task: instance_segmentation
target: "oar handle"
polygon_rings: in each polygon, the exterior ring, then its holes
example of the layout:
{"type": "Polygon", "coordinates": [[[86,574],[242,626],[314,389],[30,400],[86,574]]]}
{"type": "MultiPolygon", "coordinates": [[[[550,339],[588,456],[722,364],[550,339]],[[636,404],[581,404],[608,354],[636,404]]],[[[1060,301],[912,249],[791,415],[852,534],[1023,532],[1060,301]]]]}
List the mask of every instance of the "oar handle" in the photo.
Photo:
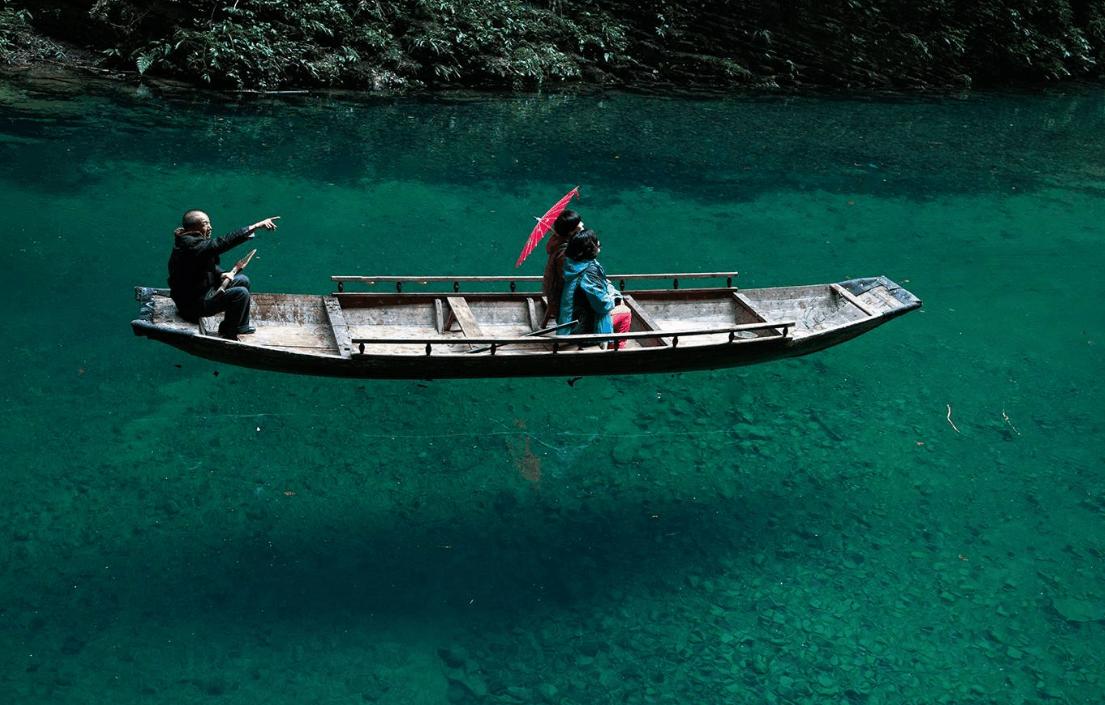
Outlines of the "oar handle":
{"type": "Polygon", "coordinates": [[[229,273],[229,279],[224,279],[218,288],[217,293],[223,292],[238,273],[248,265],[257,250],[253,248],[245,257],[238,261],[229,273]]]}
{"type": "MultiPolygon", "coordinates": [[[[577,324],[579,320],[574,320],[561,324],[528,333],[518,337],[530,337],[537,336],[542,334],[556,331],[577,324]]],[[[483,352],[489,350],[493,347],[489,345],[474,349],[468,351],[468,354],[483,352]]]]}
{"type": "Polygon", "coordinates": [[[239,272],[240,270],[236,265],[229,273],[229,278],[223,280],[217,290],[217,293],[222,293],[227,288],[229,284],[239,272]]]}

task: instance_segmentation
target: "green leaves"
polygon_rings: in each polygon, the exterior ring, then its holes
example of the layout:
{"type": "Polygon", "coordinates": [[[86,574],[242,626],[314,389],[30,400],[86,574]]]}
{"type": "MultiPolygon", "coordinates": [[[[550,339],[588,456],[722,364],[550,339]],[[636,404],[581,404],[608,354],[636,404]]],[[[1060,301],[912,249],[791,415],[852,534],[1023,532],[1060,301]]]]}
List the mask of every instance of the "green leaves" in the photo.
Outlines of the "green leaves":
{"type": "Polygon", "coordinates": [[[56,60],[64,56],[64,49],[51,40],[38,34],[32,25],[33,17],[28,10],[11,8],[6,0],[0,0],[0,63],[26,64],[47,60],[56,60]]]}
{"type": "Polygon", "coordinates": [[[105,60],[128,63],[141,74],[153,72],[197,79],[222,87],[265,90],[290,86],[380,84],[393,86],[451,82],[521,87],[579,78],[586,62],[609,63],[628,48],[628,28],[587,1],[581,11],[565,12],[564,3],[523,0],[234,0],[97,0],[89,16],[115,34],[116,42],[105,60]]]}
{"type": "MultiPolygon", "coordinates": [[[[87,15],[71,22],[79,42],[108,37],[99,47],[104,63],[146,74],[172,75],[228,88],[265,90],[335,85],[382,88],[458,83],[470,86],[525,88],[578,80],[670,85],[795,87],[800,85],[896,88],[927,88],[1010,79],[1045,81],[1100,74],[1105,61],[1105,5],[1064,0],[816,0],[524,0],[95,0],[87,15]]],[[[28,12],[7,7],[32,0],[0,0],[0,48],[6,55],[33,33],[28,12]]]]}
{"type": "Polygon", "coordinates": [[[29,23],[31,19],[30,13],[25,10],[16,10],[4,7],[0,12],[0,52],[6,55],[13,49],[15,44],[19,41],[21,36],[29,32],[31,28],[29,23]]]}

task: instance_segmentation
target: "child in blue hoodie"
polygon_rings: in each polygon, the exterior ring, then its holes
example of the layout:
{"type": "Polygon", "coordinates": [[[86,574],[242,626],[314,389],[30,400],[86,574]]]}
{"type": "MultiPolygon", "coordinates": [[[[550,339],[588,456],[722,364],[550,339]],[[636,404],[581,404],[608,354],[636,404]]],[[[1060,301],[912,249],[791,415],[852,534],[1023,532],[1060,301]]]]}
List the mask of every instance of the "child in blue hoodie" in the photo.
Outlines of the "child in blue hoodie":
{"type": "MultiPolygon", "coordinates": [[[[632,315],[624,304],[622,295],[608,280],[602,266],[596,259],[602,245],[593,231],[588,229],[575,234],[570,239],[565,253],[564,268],[564,284],[557,323],[563,324],[576,319],[578,323],[569,329],[562,329],[559,334],[596,334],[628,331],[632,315]]],[[[623,341],[616,341],[615,346],[620,348],[623,341]]]]}

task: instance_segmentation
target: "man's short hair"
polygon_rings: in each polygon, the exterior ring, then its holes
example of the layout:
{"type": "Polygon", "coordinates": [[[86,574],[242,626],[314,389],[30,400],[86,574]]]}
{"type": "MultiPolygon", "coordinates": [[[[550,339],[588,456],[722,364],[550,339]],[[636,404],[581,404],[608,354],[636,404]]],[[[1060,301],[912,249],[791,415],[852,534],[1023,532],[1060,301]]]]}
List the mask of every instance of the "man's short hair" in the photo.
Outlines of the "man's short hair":
{"type": "Polygon", "coordinates": [[[190,209],[183,214],[182,221],[182,226],[187,231],[197,230],[201,227],[202,223],[200,216],[205,215],[204,211],[197,209],[190,209]]]}

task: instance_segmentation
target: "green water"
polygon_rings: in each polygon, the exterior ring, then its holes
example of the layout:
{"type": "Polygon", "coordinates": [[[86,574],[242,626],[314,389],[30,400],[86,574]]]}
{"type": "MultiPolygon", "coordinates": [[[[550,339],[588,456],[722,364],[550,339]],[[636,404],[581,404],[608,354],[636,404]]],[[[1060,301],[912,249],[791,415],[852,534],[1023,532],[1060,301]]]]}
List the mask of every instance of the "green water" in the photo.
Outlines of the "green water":
{"type": "MultiPolygon", "coordinates": [[[[0,86],[0,205],[5,214],[3,396],[8,411],[0,435],[0,692],[12,703],[1004,703],[1098,703],[1105,686],[1105,482],[1103,478],[1102,225],[1105,221],[1105,96],[1100,89],[903,99],[743,98],[702,100],[618,95],[242,101],[171,97],[154,90],[9,79],[0,86]],[[418,383],[344,381],[285,376],[217,365],[131,335],[134,285],[163,285],[172,230],[187,207],[207,209],[218,233],[279,214],[280,230],[259,235],[250,274],[256,290],[328,293],[330,274],[509,274],[534,217],[578,183],[584,220],[601,234],[608,271],[739,270],[742,287],[814,283],[885,274],[926,300],[923,310],[815,357],[742,369],[677,375],[418,383]]],[[[520,271],[540,274],[537,254],[520,271]]]]}

